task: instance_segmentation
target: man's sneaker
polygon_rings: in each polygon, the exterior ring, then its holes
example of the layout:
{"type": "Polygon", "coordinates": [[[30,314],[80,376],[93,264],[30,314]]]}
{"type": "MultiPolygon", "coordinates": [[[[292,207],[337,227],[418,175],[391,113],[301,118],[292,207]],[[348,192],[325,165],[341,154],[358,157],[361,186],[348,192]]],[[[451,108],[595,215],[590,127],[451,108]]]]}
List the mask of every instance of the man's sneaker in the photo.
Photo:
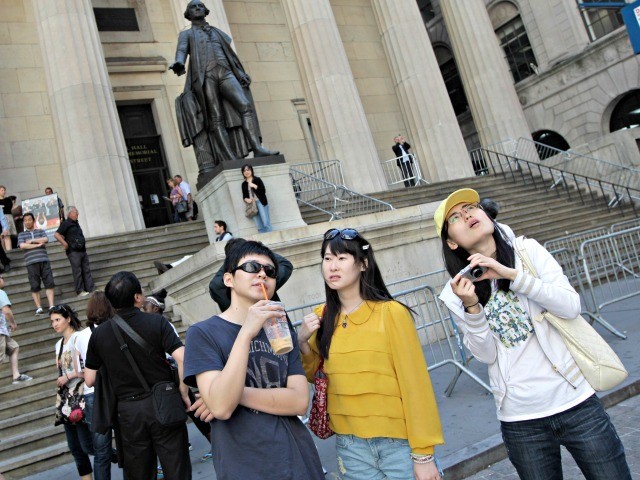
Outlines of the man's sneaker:
{"type": "Polygon", "coordinates": [[[48,312],[51,313],[52,313],[55,308],[55,305],[51,305],[50,307],[49,305],[48,312]]]}
{"type": "Polygon", "coordinates": [[[24,382],[29,381],[33,379],[32,377],[25,374],[20,374],[18,377],[13,379],[12,384],[18,384],[24,382]]]}
{"type": "Polygon", "coordinates": [[[77,295],[83,297],[89,295],[90,293],[91,292],[84,291],[82,292],[81,292],[77,295]]]}
{"type": "Polygon", "coordinates": [[[36,309],[35,315],[44,315],[44,310],[40,307],[36,309]]]}

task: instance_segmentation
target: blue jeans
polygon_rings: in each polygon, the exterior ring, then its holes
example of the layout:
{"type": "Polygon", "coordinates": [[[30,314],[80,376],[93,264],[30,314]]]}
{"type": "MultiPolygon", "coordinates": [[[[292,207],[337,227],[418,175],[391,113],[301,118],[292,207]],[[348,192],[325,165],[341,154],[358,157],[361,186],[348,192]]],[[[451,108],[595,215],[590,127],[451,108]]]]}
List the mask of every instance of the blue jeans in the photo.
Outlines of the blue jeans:
{"type": "Polygon", "coordinates": [[[380,480],[384,479],[395,480],[414,480],[413,463],[410,457],[411,449],[406,439],[400,439],[381,437],[366,439],[351,435],[336,434],[336,448],[340,478],[347,480],[380,480]]]}
{"type": "Polygon", "coordinates": [[[94,454],[91,434],[87,424],[80,424],[76,425],[64,424],[64,427],[68,445],[75,462],[79,476],[83,476],[92,473],[92,468],[89,456],[94,454]]]}
{"type": "Polygon", "coordinates": [[[563,480],[560,445],[564,445],[576,462],[587,480],[631,480],[631,474],[625,458],[624,448],[608,415],[604,410],[600,401],[595,394],[573,408],[552,416],[532,420],[515,422],[501,422],[502,435],[511,461],[522,480],[563,480]]]}
{"type": "MultiPolygon", "coordinates": [[[[94,458],[94,480],[111,480],[111,474],[112,440],[111,430],[109,434],[103,435],[95,432],[91,432],[95,457],[94,458]]],[[[91,423],[93,410],[94,398],[94,394],[85,395],[85,400],[86,406],[85,410],[86,414],[86,421],[89,427],[91,423]]]]}
{"type": "Polygon", "coordinates": [[[258,210],[258,215],[253,217],[259,232],[260,233],[272,232],[272,227],[270,223],[269,205],[263,205],[256,197],[256,203],[258,210]]]}

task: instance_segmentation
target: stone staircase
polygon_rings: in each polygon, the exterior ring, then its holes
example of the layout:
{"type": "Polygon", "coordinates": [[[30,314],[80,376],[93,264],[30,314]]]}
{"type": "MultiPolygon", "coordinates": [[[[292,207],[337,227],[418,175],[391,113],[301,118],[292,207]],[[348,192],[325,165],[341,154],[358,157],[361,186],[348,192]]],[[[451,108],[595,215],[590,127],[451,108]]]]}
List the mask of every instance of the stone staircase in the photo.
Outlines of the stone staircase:
{"type": "MultiPolygon", "coordinates": [[[[574,188],[546,190],[541,188],[543,184],[541,179],[537,178],[535,184],[529,177],[525,183],[518,176],[516,180],[499,175],[485,175],[416,187],[381,192],[370,194],[375,198],[392,204],[395,209],[442,200],[456,189],[468,187],[477,190],[482,198],[490,198],[498,202],[501,207],[498,220],[510,226],[517,235],[525,235],[541,242],[585,230],[629,219],[635,216],[628,203],[621,208],[609,209],[606,200],[602,197],[595,197],[595,201],[582,192],[586,204],[581,204],[579,192],[574,188]]],[[[302,217],[307,224],[320,223],[329,219],[327,215],[304,205],[301,209],[302,217]]]]}
{"type": "MultiPolygon", "coordinates": [[[[51,328],[48,315],[36,317],[34,304],[31,298],[22,251],[9,251],[13,269],[9,274],[3,274],[18,329],[12,336],[20,345],[19,365],[21,371],[35,378],[23,385],[12,385],[8,359],[0,367],[0,470],[8,479],[17,478],[72,461],[62,426],[53,427],[56,376],[54,345],[58,338],[51,328]]],[[[145,288],[158,275],[152,261],[157,260],[169,263],[189,254],[194,254],[209,244],[203,221],[153,228],[116,236],[95,237],[87,241],[93,279],[99,289],[103,289],[110,277],[118,271],[127,270],[135,273],[145,288]]],[[[76,297],[69,263],[61,246],[53,242],[47,248],[56,284],[56,303],[68,303],[78,312],[82,321],[86,320],[85,309],[88,297],[76,297]]],[[[179,317],[173,316],[172,321],[181,334],[185,331],[179,317]]],[[[43,307],[48,305],[43,297],[43,307]]]]}

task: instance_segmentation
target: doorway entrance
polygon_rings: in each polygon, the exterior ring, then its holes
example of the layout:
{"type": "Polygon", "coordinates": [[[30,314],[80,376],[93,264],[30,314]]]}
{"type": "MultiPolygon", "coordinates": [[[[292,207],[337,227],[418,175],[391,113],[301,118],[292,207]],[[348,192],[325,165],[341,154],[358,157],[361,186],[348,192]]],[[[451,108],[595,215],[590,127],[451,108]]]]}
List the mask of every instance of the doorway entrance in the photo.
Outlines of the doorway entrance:
{"type": "Polygon", "coordinates": [[[146,228],[165,225],[171,223],[172,214],[170,201],[166,200],[168,189],[165,181],[168,177],[168,170],[162,145],[161,136],[158,135],[150,104],[122,105],[118,104],[117,108],[128,152],[129,159],[146,228]]]}

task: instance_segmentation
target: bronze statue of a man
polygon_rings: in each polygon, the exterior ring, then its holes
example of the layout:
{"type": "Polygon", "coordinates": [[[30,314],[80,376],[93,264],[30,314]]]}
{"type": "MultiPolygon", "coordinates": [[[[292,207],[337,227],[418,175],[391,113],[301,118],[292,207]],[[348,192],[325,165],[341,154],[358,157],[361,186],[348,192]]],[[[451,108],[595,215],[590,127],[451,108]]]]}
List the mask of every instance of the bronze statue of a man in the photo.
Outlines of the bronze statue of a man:
{"type": "Polygon", "coordinates": [[[191,28],[183,30],[179,35],[175,61],[169,68],[177,75],[187,74],[184,92],[176,100],[177,117],[184,146],[194,145],[201,173],[222,161],[244,158],[251,149],[256,158],[279,154],[265,149],[261,144],[260,132],[253,101],[249,87],[251,80],[231,46],[231,38],[225,33],[207,23],[205,18],[210,12],[200,0],[193,0],[188,3],[184,16],[191,21],[191,28]],[[189,67],[185,69],[187,56],[189,56],[189,67]]]}

